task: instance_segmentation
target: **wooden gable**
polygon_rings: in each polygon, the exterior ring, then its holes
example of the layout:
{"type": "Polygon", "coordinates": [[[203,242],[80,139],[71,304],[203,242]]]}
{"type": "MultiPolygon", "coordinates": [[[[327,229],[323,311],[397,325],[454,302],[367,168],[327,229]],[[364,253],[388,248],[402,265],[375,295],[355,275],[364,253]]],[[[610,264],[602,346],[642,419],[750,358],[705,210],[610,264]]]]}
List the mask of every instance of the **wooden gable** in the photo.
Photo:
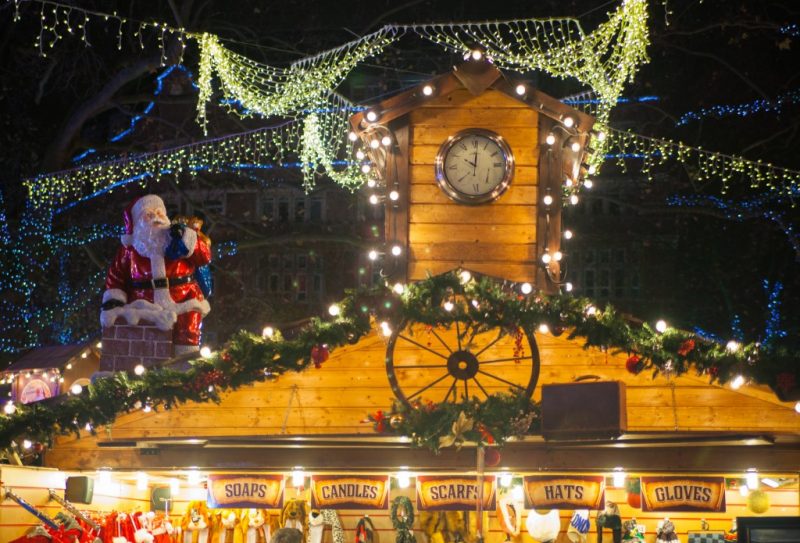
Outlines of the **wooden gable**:
{"type": "MultiPolygon", "coordinates": [[[[543,291],[556,290],[541,262],[541,256],[546,249],[552,254],[560,249],[560,213],[564,176],[577,179],[593,122],[592,118],[525,84],[514,85],[491,64],[485,61],[467,63],[444,75],[377,104],[351,118],[353,129],[363,142],[366,154],[378,168],[382,190],[398,192],[398,200],[387,199],[385,232],[387,247],[397,243],[403,250],[401,255],[387,264],[384,269],[396,280],[417,280],[458,268],[464,268],[487,275],[520,282],[530,282],[543,291]],[[453,200],[439,188],[435,175],[436,156],[445,141],[459,131],[471,128],[486,129],[499,134],[511,148],[515,161],[514,174],[509,188],[495,200],[485,204],[467,205],[453,200]],[[574,121],[572,136],[559,137],[559,144],[550,145],[544,140],[568,117],[574,121]],[[389,130],[396,143],[389,149],[372,149],[369,144],[379,130],[389,130]],[[545,194],[553,196],[553,204],[546,206],[540,204],[545,194]],[[576,153],[571,150],[571,142],[578,142],[582,150],[576,153]],[[367,120],[370,113],[375,115],[374,123],[367,120]]],[[[558,262],[550,262],[550,278],[559,276],[558,262]]]]}

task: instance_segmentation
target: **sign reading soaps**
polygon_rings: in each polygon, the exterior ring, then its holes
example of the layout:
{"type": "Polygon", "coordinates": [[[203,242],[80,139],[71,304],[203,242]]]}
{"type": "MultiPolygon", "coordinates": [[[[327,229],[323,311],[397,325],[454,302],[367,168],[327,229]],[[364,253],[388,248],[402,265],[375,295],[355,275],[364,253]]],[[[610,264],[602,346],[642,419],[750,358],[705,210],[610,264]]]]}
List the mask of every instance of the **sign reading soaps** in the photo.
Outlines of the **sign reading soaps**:
{"type": "Polygon", "coordinates": [[[315,475],[311,479],[311,507],[315,509],[329,508],[334,509],[388,509],[389,481],[387,476],[379,476],[361,475],[357,476],[315,475]]]}
{"type": "Polygon", "coordinates": [[[726,512],[725,491],[724,477],[690,477],[668,476],[641,477],[642,510],[650,512],[668,512],[699,511],[726,512]]]}
{"type": "MultiPolygon", "coordinates": [[[[475,509],[479,495],[477,477],[417,476],[417,506],[418,510],[433,511],[451,510],[455,511],[475,509]]],[[[483,482],[483,510],[495,510],[495,478],[491,476],[485,476],[483,482]]]]}
{"type": "Polygon", "coordinates": [[[605,487],[605,478],[601,476],[526,476],[524,479],[525,509],[588,509],[599,510],[605,507],[604,495],[605,487]]]}
{"type": "Polygon", "coordinates": [[[208,479],[208,494],[207,501],[209,508],[245,508],[278,509],[283,508],[284,479],[283,475],[271,474],[209,474],[208,479]]]}

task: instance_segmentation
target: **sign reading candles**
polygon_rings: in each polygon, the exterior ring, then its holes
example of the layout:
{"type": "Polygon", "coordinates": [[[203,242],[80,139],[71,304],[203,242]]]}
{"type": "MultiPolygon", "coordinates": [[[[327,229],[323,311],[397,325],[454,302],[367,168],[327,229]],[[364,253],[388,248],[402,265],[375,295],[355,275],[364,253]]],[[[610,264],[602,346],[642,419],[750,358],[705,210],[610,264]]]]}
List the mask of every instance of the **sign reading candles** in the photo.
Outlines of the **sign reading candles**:
{"type": "Polygon", "coordinates": [[[284,483],[284,476],[277,474],[209,474],[208,479],[208,492],[207,503],[209,508],[244,508],[281,509],[283,505],[284,483]]]}
{"type": "Polygon", "coordinates": [[[588,509],[599,510],[604,508],[605,477],[601,476],[525,476],[524,481],[525,509],[537,508],[546,509],[588,509]]]}
{"type": "Polygon", "coordinates": [[[725,491],[725,482],[723,477],[642,476],[641,481],[642,510],[648,512],[668,512],[699,511],[726,512],[725,491]]]}
{"type": "Polygon", "coordinates": [[[311,508],[316,509],[353,509],[357,510],[368,509],[388,509],[389,481],[387,476],[360,475],[356,476],[324,475],[313,475],[311,479],[311,508]]]}
{"type": "MultiPolygon", "coordinates": [[[[474,510],[479,495],[477,477],[418,476],[416,492],[418,509],[424,511],[453,511],[474,510]]],[[[495,495],[495,478],[491,476],[483,476],[483,510],[492,510],[496,508],[495,495]]]]}

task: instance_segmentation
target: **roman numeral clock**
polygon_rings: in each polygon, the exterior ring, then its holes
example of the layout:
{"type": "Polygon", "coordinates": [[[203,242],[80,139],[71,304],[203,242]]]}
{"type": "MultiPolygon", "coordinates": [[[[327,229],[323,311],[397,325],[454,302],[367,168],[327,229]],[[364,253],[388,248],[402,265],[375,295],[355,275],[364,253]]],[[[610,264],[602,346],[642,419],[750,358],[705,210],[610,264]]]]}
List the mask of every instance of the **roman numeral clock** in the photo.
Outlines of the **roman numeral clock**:
{"type": "MultiPolygon", "coordinates": [[[[486,275],[547,293],[557,292],[562,282],[561,208],[565,190],[576,186],[587,170],[584,160],[594,119],[521,81],[503,74],[483,57],[460,64],[451,71],[371,106],[350,118],[355,152],[370,164],[372,202],[385,202],[385,245],[379,265],[391,283],[411,282],[454,270],[466,270],[472,275],[486,275]]],[[[524,331],[516,337],[501,329],[472,334],[468,322],[454,326],[422,329],[409,326],[393,332],[387,343],[386,369],[393,390],[399,401],[459,401],[465,397],[483,397],[512,388],[533,395],[539,372],[539,358],[533,331],[524,331]]]]}

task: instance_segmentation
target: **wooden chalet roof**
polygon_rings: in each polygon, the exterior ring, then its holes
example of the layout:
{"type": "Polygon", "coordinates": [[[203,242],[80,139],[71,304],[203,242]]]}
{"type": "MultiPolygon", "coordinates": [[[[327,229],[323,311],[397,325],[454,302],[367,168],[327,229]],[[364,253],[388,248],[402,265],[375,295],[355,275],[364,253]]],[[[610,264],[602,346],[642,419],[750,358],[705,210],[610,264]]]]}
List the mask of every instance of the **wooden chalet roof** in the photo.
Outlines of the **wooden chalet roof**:
{"type": "Polygon", "coordinates": [[[89,344],[78,344],[76,345],[63,345],[40,347],[29,350],[9,366],[5,371],[10,372],[16,372],[26,370],[59,368],[64,366],[71,360],[85,351],[90,350],[89,344]]]}

